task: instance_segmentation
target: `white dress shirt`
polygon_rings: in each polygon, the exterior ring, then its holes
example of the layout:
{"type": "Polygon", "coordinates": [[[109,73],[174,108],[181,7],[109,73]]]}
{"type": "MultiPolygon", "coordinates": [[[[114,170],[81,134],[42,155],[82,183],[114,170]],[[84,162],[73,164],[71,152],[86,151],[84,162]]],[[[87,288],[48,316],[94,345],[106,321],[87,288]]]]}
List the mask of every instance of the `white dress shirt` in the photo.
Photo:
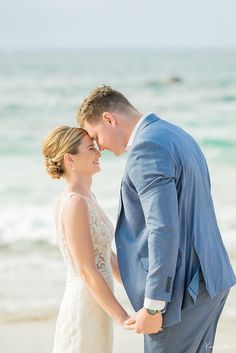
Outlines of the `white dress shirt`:
{"type": "MultiPolygon", "coordinates": [[[[146,297],[145,298],[144,303],[144,307],[153,310],[162,310],[164,309],[166,304],[165,301],[159,300],[150,299],[146,297]]],[[[153,114],[153,113],[149,112],[151,113],[147,113],[142,116],[135,126],[131,134],[126,147],[126,151],[128,151],[128,150],[131,146],[133,144],[134,138],[138,129],[138,128],[142,122],[148,115],[153,114]]]]}

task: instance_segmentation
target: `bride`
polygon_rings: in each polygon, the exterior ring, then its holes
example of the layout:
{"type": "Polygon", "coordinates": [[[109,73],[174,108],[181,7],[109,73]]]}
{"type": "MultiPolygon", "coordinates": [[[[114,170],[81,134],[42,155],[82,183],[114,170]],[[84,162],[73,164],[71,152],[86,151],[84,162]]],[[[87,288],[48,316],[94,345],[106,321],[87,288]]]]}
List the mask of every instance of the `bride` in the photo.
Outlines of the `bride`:
{"type": "Polygon", "coordinates": [[[99,159],[101,155],[94,145],[93,141],[83,129],[74,127],[60,126],[52,130],[43,142],[43,153],[46,170],[51,177],[57,179],[64,177],[66,184],[65,189],[58,200],[55,217],[60,249],[67,266],[67,272],[66,285],[57,320],[53,353],[112,353],[113,334],[112,319],[125,328],[130,329],[124,323],[129,317],[128,313],[119,303],[113,293],[113,276],[121,283],[121,279],[116,256],[111,249],[111,244],[113,236],[113,226],[97,202],[95,197],[91,190],[92,176],[100,170],[99,159]]]}

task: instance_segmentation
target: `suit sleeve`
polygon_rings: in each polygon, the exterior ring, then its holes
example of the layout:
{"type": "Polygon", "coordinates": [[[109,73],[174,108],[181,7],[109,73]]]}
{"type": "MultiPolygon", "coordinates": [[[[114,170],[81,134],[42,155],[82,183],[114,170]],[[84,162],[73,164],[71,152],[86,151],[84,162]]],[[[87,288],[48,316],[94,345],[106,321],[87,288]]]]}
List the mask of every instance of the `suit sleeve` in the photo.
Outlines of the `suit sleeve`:
{"type": "Polygon", "coordinates": [[[130,152],[129,159],[129,176],[139,196],[145,219],[148,232],[148,244],[149,266],[145,290],[145,297],[156,300],[163,300],[170,303],[173,286],[173,281],[175,276],[178,252],[179,240],[178,201],[175,180],[175,163],[169,151],[164,147],[152,142],[143,142],[134,146],[130,152]]]}

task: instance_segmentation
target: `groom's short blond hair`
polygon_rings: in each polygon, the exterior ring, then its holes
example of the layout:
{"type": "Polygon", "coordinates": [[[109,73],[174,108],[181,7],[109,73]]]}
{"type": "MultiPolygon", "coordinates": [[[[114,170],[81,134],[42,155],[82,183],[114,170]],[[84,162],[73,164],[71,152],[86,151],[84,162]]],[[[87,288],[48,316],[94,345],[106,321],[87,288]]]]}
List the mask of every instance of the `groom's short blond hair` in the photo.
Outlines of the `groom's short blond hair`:
{"type": "Polygon", "coordinates": [[[90,94],[86,97],[84,99],[77,114],[77,121],[82,128],[86,120],[89,124],[94,124],[100,120],[101,116],[105,112],[111,112],[109,113],[116,112],[123,113],[131,109],[135,109],[125,96],[120,92],[113,89],[109,86],[104,85],[97,88],[90,92],[90,94]]]}

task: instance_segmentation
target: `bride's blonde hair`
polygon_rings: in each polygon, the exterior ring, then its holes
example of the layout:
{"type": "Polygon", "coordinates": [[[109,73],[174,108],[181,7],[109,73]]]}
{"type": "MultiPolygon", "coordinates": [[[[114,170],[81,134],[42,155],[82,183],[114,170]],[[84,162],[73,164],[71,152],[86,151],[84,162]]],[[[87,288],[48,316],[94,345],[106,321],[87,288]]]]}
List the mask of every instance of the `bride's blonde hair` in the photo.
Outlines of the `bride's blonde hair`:
{"type": "Polygon", "coordinates": [[[83,138],[87,133],[84,129],[76,127],[62,126],[58,126],[51,130],[44,140],[43,139],[42,151],[44,158],[44,162],[47,173],[54,179],[59,179],[65,173],[64,160],[64,155],[67,153],[74,154],[78,154],[78,148],[83,138]]]}

